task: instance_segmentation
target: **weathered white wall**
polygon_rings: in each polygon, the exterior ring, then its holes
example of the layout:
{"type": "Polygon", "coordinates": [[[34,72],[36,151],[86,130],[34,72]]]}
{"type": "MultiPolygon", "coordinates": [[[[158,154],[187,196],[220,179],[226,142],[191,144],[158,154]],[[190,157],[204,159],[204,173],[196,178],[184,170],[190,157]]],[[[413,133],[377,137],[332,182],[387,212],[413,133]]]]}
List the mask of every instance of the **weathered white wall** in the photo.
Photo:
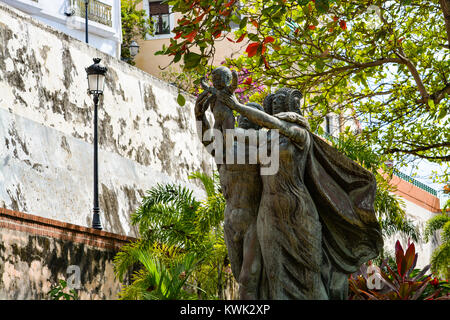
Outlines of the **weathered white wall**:
{"type": "Polygon", "coordinates": [[[183,108],[176,103],[177,89],[147,74],[62,33],[42,24],[20,12],[0,3],[0,140],[0,205],[7,208],[81,225],[90,226],[92,206],[92,177],[93,105],[92,98],[88,95],[85,68],[93,63],[92,58],[99,57],[108,70],[105,92],[99,108],[99,157],[100,201],[104,230],[129,235],[136,235],[128,224],[129,214],[134,211],[144,192],[156,183],[179,182],[195,189],[195,194],[200,197],[204,194],[200,186],[191,184],[187,178],[188,174],[197,170],[211,172],[211,159],[198,138],[191,100],[183,108]]]}

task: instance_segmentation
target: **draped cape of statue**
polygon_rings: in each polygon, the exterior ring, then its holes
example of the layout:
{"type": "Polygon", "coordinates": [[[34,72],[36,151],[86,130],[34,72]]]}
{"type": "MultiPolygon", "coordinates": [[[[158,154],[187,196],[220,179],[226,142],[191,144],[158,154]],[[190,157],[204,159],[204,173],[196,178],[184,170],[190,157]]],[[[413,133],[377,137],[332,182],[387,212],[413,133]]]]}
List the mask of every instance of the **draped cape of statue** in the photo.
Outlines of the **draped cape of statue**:
{"type": "MultiPolygon", "coordinates": [[[[373,174],[342,154],[318,136],[308,131],[312,138],[312,145],[309,151],[306,164],[304,182],[316,206],[322,226],[322,247],[335,268],[341,272],[349,274],[357,271],[363,263],[378,256],[383,245],[383,241],[379,224],[376,217],[373,205],[376,191],[376,181],[373,174]]],[[[289,116],[283,119],[304,126],[304,121],[301,121],[297,114],[289,112],[289,116]]]]}

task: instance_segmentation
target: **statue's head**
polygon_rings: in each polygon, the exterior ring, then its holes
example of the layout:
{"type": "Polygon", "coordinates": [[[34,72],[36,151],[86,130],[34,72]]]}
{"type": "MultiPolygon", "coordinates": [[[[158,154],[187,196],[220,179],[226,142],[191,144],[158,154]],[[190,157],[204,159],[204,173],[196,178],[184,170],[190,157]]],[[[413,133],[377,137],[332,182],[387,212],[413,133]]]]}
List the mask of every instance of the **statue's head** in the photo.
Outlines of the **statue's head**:
{"type": "MultiPolygon", "coordinates": [[[[259,130],[261,127],[258,125],[250,121],[247,117],[240,115],[237,120],[238,120],[238,125],[240,128],[248,130],[249,129],[259,130]]],[[[251,102],[246,104],[248,106],[259,110],[264,112],[264,109],[257,103],[253,103],[251,102]]]]}
{"type": "Polygon", "coordinates": [[[232,73],[230,69],[224,66],[220,66],[212,71],[212,81],[213,85],[216,89],[220,90],[227,87],[231,85],[232,79],[232,73]]]}
{"type": "Polygon", "coordinates": [[[274,93],[267,96],[264,100],[264,108],[267,113],[272,115],[283,112],[295,112],[299,114],[302,114],[300,106],[302,95],[300,91],[295,89],[287,88],[281,88],[274,93]]]}

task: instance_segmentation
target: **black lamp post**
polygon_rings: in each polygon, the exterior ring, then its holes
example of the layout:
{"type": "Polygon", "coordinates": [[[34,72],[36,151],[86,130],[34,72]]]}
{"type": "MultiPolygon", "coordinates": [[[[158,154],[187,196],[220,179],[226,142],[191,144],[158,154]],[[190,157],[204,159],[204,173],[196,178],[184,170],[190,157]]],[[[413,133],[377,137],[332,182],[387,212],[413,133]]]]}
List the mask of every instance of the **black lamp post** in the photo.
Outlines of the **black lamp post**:
{"type": "Polygon", "coordinates": [[[85,6],[85,33],[86,43],[88,43],[88,12],[89,0],[84,0],[85,6]]]}
{"type": "Polygon", "coordinates": [[[93,99],[95,107],[94,110],[94,187],[93,218],[92,227],[100,230],[102,229],[100,221],[99,213],[98,190],[98,146],[97,123],[97,112],[98,106],[99,96],[103,94],[104,85],[105,81],[105,75],[107,71],[107,68],[99,65],[101,59],[97,58],[94,58],[94,64],[86,68],[88,83],[88,92],[93,95],[93,99]]]}

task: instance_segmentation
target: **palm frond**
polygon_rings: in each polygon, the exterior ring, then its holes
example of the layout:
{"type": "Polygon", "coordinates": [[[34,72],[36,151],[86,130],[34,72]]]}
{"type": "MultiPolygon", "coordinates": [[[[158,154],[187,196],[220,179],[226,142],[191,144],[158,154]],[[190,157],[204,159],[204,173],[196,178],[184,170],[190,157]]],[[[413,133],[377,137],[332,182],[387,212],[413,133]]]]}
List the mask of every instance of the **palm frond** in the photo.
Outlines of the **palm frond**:
{"type": "Polygon", "coordinates": [[[431,259],[431,271],[435,274],[439,275],[446,279],[450,279],[450,241],[445,242],[435,250],[433,252],[431,259]]]}
{"type": "Polygon", "coordinates": [[[124,281],[124,277],[129,271],[135,265],[139,262],[136,256],[136,251],[141,250],[145,247],[145,243],[138,239],[137,241],[126,244],[121,247],[119,251],[115,256],[113,260],[114,267],[114,271],[117,278],[122,282],[124,281]]]}
{"type": "Polygon", "coordinates": [[[214,172],[212,177],[202,172],[197,171],[192,173],[187,177],[190,179],[199,179],[202,183],[205,189],[207,196],[208,197],[209,197],[219,192],[220,187],[219,176],[217,172],[214,172]]]}
{"type": "Polygon", "coordinates": [[[199,228],[201,232],[208,232],[211,230],[220,226],[224,218],[224,213],[226,202],[222,194],[213,194],[201,203],[196,212],[196,223],[197,228],[199,228]]]}

